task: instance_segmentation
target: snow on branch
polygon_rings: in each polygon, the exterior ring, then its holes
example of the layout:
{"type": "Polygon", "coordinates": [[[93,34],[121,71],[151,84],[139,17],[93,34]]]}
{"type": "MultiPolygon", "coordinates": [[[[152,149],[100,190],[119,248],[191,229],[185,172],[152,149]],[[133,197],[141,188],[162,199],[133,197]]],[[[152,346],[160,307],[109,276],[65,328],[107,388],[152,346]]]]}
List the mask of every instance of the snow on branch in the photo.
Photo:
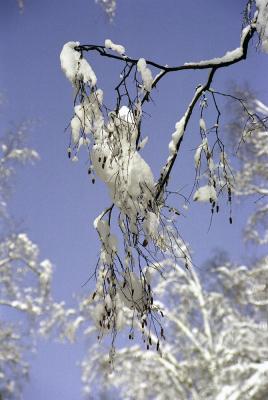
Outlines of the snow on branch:
{"type": "MultiPolygon", "coordinates": [[[[231,208],[233,185],[233,176],[220,132],[220,122],[221,114],[217,99],[218,93],[210,87],[218,70],[232,65],[246,59],[248,46],[257,29],[258,14],[256,13],[242,31],[239,47],[218,58],[171,67],[143,58],[135,59],[127,56],[125,47],[107,38],[104,45],[82,45],[78,42],[69,42],[64,45],[60,57],[63,71],[75,89],[74,112],[70,125],[71,134],[68,157],[77,162],[80,148],[85,147],[88,151],[90,164],[88,171],[93,184],[97,176],[108,188],[112,204],[95,219],[94,226],[99,236],[101,247],[99,259],[94,274],[97,286],[92,298],[96,303],[96,320],[100,333],[100,338],[108,332],[112,333],[113,345],[117,331],[122,324],[122,311],[125,306],[133,313],[133,321],[137,318],[140,326],[151,326],[158,341],[162,338],[162,326],[160,309],[155,305],[150,279],[150,270],[163,273],[162,260],[171,254],[175,262],[183,260],[186,269],[193,266],[188,251],[180,237],[176,224],[176,220],[180,213],[176,208],[168,204],[170,193],[167,186],[188,125],[196,105],[200,105],[200,117],[199,130],[201,141],[194,155],[194,163],[196,171],[196,190],[193,200],[211,202],[211,213],[219,211],[219,195],[226,195],[230,206],[230,223],[232,223],[231,208]],[[198,69],[208,70],[208,77],[202,85],[197,85],[193,97],[184,114],[175,125],[175,129],[168,144],[169,155],[158,179],[154,177],[150,166],[142,156],[140,152],[149,139],[142,139],[142,124],[145,104],[150,101],[153,89],[167,73],[198,69]],[[124,63],[116,89],[116,103],[112,110],[105,105],[103,91],[97,87],[97,77],[90,64],[84,57],[85,52],[96,52],[101,56],[124,63]],[[216,116],[214,126],[206,128],[205,113],[208,106],[209,95],[216,116]],[[113,228],[118,224],[122,238],[120,243],[113,228]],[[210,143],[209,131],[215,132],[215,143],[210,143]],[[200,182],[205,179],[206,183],[200,186],[200,182]]],[[[150,332],[145,342],[151,346],[150,332]]],[[[129,337],[133,336],[134,322],[129,337]]],[[[209,333],[209,325],[205,326],[209,333]]]]}

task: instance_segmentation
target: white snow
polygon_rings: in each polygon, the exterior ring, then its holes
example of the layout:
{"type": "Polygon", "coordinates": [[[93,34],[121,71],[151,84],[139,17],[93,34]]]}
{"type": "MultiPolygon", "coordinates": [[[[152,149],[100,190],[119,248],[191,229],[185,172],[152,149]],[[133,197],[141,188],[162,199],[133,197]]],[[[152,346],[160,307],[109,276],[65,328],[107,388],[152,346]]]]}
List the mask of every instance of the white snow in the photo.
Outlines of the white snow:
{"type": "Polygon", "coordinates": [[[147,207],[150,199],[153,203],[154,180],[152,172],[149,166],[136,150],[136,145],[137,129],[132,112],[124,105],[117,115],[111,112],[108,128],[109,134],[104,132],[100,137],[95,136],[95,141],[91,153],[91,159],[96,173],[107,185],[110,191],[111,198],[119,208],[121,210],[130,217],[130,223],[136,221],[137,212],[143,215],[147,207]]]}
{"type": "Polygon", "coordinates": [[[227,51],[222,57],[216,57],[212,59],[197,61],[199,62],[194,62],[184,63],[185,66],[190,66],[194,65],[205,66],[207,65],[216,66],[223,63],[227,63],[232,62],[239,58],[243,55],[243,44],[244,40],[250,29],[250,26],[246,26],[242,31],[240,45],[241,46],[231,51],[227,51]]]}
{"type": "Polygon", "coordinates": [[[143,82],[144,87],[146,91],[150,92],[152,88],[153,79],[151,71],[147,66],[146,60],[144,58],[140,58],[137,64],[137,68],[141,75],[143,82]]]}
{"type": "Polygon", "coordinates": [[[183,116],[180,121],[177,122],[175,126],[175,131],[172,135],[172,139],[169,144],[170,155],[172,156],[173,155],[177,152],[177,146],[179,141],[183,135],[184,134],[185,124],[185,116],[183,116]]]}
{"type": "Polygon", "coordinates": [[[199,125],[201,130],[205,132],[206,132],[206,126],[205,122],[203,118],[200,118],[199,125]]]}
{"type": "Polygon", "coordinates": [[[158,216],[154,213],[152,212],[148,212],[145,217],[144,223],[143,224],[144,230],[150,238],[157,238],[158,234],[159,220],[158,216]]]}
{"type": "Polygon", "coordinates": [[[75,50],[75,46],[79,46],[80,43],[71,41],[66,43],[63,47],[60,55],[61,67],[66,76],[70,81],[75,86],[79,80],[82,80],[85,84],[89,84],[95,86],[97,82],[96,76],[93,70],[87,61],[83,57],[82,59],[79,52],[75,50]]]}
{"type": "Polygon", "coordinates": [[[116,52],[121,55],[124,55],[125,53],[125,47],[121,45],[113,43],[110,39],[106,39],[105,42],[105,47],[108,49],[110,49],[116,52]]]}
{"type": "Polygon", "coordinates": [[[195,192],[193,197],[194,201],[199,201],[203,202],[212,201],[216,201],[217,199],[217,195],[216,191],[214,187],[210,185],[206,185],[201,187],[195,192]]]}
{"type": "Polygon", "coordinates": [[[262,41],[262,49],[266,52],[268,52],[268,4],[267,0],[256,0],[256,6],[258,10],[257,21],[256,25],[257,29],[262,41]]]}

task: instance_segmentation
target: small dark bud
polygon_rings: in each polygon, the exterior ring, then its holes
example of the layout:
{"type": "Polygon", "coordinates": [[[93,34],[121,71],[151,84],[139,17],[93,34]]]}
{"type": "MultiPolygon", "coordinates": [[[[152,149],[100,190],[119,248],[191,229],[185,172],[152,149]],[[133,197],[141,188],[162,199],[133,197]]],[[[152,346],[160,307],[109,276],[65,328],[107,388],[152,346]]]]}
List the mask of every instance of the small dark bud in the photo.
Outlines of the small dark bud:
{"type": "Polygon", "coordinates": [[[148,240],[146,239],[145,238],[142,244],[143,247],[146,247],[148,244],[148,240]]]}
{"type": "Polygon", "coordinates": [[[159,339],[156,346],[156,350],[159,351],[159,339]]]}
{"type": "Polygon", "coordinates": [[[231,225],[233,221],[232,218],[233,217],[229,217],[229,222],[231,225]]]}
{"type": "Polygon", "coordinates": [[[95,178],[92,179],[92,184],[95,184],[95,178]]]}
{"type": "Polygon", "coordinates": [[[219,211],[219,206],[217,204],[216,209],[217,214],[219,211]]]}
{"type": "Polygon", "coordinates": [[[67,151],[68,156],[69,160],[71,157],[71,150],[69,147],[67,151]]]}

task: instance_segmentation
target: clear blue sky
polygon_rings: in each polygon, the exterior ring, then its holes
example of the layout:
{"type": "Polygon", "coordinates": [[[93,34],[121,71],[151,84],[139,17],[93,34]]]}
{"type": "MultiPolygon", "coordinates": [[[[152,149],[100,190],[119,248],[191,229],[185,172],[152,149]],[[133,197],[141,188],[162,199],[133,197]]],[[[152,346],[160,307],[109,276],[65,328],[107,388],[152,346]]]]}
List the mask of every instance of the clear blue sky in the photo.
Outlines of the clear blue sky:
{"type": "MultiPolygon", "coordinates": [[[[92,186],[88,178],[85,160],[75,164],[70,162],[66,155],[69,137],[64,131],[72,115],[72,88],[60,70],[59,54],[64,43],[71,40],[79,41],[83,44],[92,43],[103,44],[106,37],[125,46],[129,56],[153,59],[161,63],[171,65],[219,56],[239,45],[244,0],[190,0],[186,1],[170,0],[119,0],[115,21],[111,25],[93,0],[62,0],[56,1],[26,0],[24,14],[19,14],[15,1],[1,1],[0,10],[1,55],[0,76],[0,92],[4,93],[7,101],[1,114],[1,131],[5,130],[26,119],[34,120],[29,142],[40,154],[41,160],[33,167],[27,167],[20,173],[16,183],[16,192],[12,202],[13,212],[22,222],[22,227],[40,247],[42,257],[50,259],[56,267],[53,288],[56,299],[72,303],[72,295],[86,292],[90,287],[81,288],[95,265],[98,253],[98,244],[92,221],[109,202],[105,188],[99,183],[92,186]]],[[[167,76],[153,94],[154,103],[145,108],[151,115],[144,124],[144,137],[148,134],[150,138],[143,155],[153,166],[155,175],[168,154],[167,145],[176,121],[180,118],[197,84],[206,79],[206,72],[185,72],[167,76]]],[[[85,344],[81,343],[75,346],[65,346],[41,342],[34,360],[29,384],[25,387],[24,400],[76,400],[82,398],[79,371],[75,363],[81,359],[85,344]]],[[[193,205],[180,223],[181,234],[194,250],[195,262],[202,268],[204,261],[210,257],[214,248],[224,248],[235,260],[246,259],[241,237],[241,229],[250,205],[246,204],[234,208],[234,225],[228,225],[228,212],[223,210],[215,220],[207,233],[210,215],[205,205],[193,205]]],[[[252,46],[248,61],[218,72],[213,87],[225,91],[231,80],[241,83],[248,81],[257,90],[262,101],[268,103],[268,91],[266,74],[268,69],[268,57],[257,53],[252,46]]],[[[189,128],[183,146],[183,154],[177,161],[171,187],[178,188],[188,184],[185,194],[189,193],[194,172],[192,149],[198,145],[198,123],[197,114],[189,128]]],[[[115,104],[113,88],[117,81],[120,71],[120,65],[91,54],[90,61],[97,75],[99,87],[104,89],[105,103],[111,107],[115,104]]]]}

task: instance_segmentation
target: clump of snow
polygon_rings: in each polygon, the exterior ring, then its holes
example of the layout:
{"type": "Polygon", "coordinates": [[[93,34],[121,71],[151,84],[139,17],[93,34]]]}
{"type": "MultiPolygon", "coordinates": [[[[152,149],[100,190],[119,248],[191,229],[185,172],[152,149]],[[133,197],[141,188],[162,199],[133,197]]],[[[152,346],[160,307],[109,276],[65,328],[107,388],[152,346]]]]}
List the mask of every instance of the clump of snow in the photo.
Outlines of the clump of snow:
{"type": "Polygon", "coordinates": [[[198,146],[195,152],[194,157],[195,166],[197,169],[200,164],[201,162],[201,155],[204,145],[204,140],[208,140],[206,139],[204,139],[201,145],[198,146]]]}
{"type": "Polygon", "coordinates": [[[177,152],[177,146],[184,133],[185,125],[185,116],[183,116],[180,121],[177,122],[175,126],[175,131],[172,135],[172,139],[169,144],[170,155],[172,156],[173,155],[177,152]]]}
{"type": "Polygon", "coordinates": [[[111,264],[115,255],[117,251],[117,239],[115,235],[111,234],[110,230],[110,226],[108,222],[104,220],[100,217],[96,218],[94,222],[94,225],[96,229],[97,230],[102,244],[100,260],[101,260],[103,264],[111,264]]]}
{"type": "Polygon", "coordinates": [[[137,64],[137,68],[141,75],[143,82],[144,87],[146,91],[150,92],[152,88],[153,79],[151,71],[147,66],[146,60],[144,58],[140,58],[137,64]]]}
{"type": "Polygon", "coordinates": [[[72,140],[74,145],[80,147],[82,143],[78,144],[82,134],[83,143],[86,144],[89,139],[85,140],[87,139],[83,136],[91,133],[94,135],[99,136],[103,128],[104,120],[100,108],[102,104],[103,97],[103,93],[101,89],[98,89],[85,98],[81,104],[75,106],[74,111],[74,116],[71,121],[72,140]]]}
{"type": "Polygon", "coordinates": [[[153,193],[154,195],[154,178],[150,167],[136,150],[136,140],[138,132],[137,125],[134,121],[134,117],[131,111],[125,105],[117,113],[111,113],[109,122],[106,128],[99,135],[95,135],[95,143],[92,148],[91,155],[92,164],[96,173],[104,182],[108,186],[112,200],[120,210],[130,218],[130,226],[134,227],[136,223],[137,213],[144,217],[150,204],[154,204],[153,193]]]}
{"type": "Polygon", "coordinates": [[[216,202],[217,198],[217,194],[215,189],[213,186],[209,185],[206,185],[201,187],[195,192],[193,197],[194,201],[199,201],[203,202],[212,201],[216,202]]]}
{"type": "Polygon", "coordinates": [[[206,132],[206,124],[204,119],[202,118],[201,117],[199,123],[200,129],[204,132],[206,132]]]}
{"type": "Polygon", "coordinates": [[[125,47],[121,45],[113,43],[110,39],[106,39],[105,42],[105,47],[108,49],[110,49],[116,52],[121,55],[124,55],[125,53],[125,47]]]}
{"type": "Polygon", "coordinates": [[[154,213],[152,212],[148,212],[145,217],[145,219],[143,225],[145,233],[150,237],[157,238],[158,234],[159,220],[158,216],[154,213]]]}
{"type": "Polygon", "coordinates": [[[93,86],[95,86],[97,82],[97,78],[93,70],[87,61],[83,58],[81,56],[80,52],[76,51],[75,47],[79,46],[80,43],[71,41],[72,42],[68,42],[64,45],[60,55],[61,67],[66,76],[74,86],[81,80],[86,84],[93,86]]]}

